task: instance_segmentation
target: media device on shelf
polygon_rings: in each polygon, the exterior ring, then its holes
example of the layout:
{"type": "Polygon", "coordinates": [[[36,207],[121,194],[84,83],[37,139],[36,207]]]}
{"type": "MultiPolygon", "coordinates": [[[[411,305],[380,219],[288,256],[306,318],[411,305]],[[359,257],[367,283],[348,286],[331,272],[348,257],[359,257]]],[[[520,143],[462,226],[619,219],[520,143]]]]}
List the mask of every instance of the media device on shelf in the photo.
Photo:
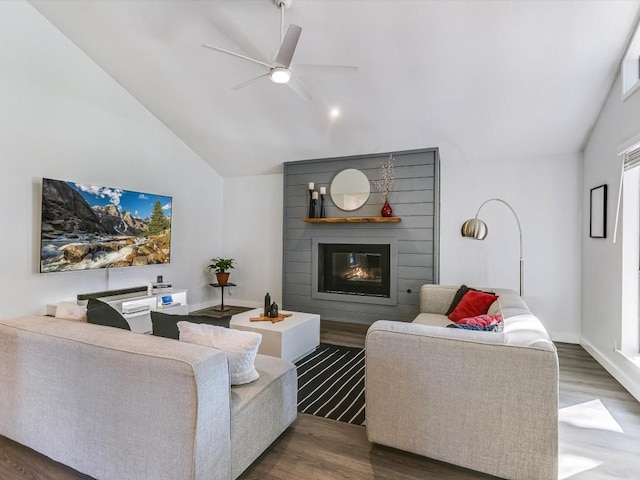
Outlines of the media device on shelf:
{"type": "Polygon", "coordinates": [[[173,303],[173,299],[172,295],[163,295],[161,298],[162,304],[163,306],[170,305],[173,303]]]}
{"type": "Polygon", "coordinates": [[[163,283],[159,284],[157,283],[153,283],[151,293],[154,294],[166,292],[171,292],[172,290],[172,284],[170,283],[163,283]]]}
{"type": "Polygon", "coordinates": [[[172,197],[115,188],[43,178],[42,187],[42,199],[40,272],[54,272],[170,263],[172,204],[172,197]]]}
{"type": "Polygon", "coordinates": [[[130,305],[123,305],[122,309],[122,313],[125,314],[131,314],[135,313],[148,311],[150,310],[150,306],[145,304],[135,305],[137,304],[132,304],[130,305]]]}

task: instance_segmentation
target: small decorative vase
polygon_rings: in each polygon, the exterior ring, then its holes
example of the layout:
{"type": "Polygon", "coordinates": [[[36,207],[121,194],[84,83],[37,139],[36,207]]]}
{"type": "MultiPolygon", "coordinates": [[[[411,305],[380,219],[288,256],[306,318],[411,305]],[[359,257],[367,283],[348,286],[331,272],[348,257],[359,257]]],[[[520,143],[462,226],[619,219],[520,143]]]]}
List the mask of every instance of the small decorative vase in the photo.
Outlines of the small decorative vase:
{"type": "Polygon", "coordinates": [[[224,286],[222,285],[227,285],[229,276],[231,274],[228,272],[225,272],[221,273],[216,273],[216,278],[219,285],[224,286]]]}
{"type": "Polygon", "coordinates": [[[393,215],[393,211],[391,205],[389,204],[388,197],[385,197],[385,202],[381,210],[381,216],[384,217],[392,217],[393,215]]]}
{"type": "Polygon", "coordinates": [[[264,303],[263,316],[266,317],[267,317],[270,311],[271,305],[271,298],[269,293],[268,292],[265,296],[264,303]]]}

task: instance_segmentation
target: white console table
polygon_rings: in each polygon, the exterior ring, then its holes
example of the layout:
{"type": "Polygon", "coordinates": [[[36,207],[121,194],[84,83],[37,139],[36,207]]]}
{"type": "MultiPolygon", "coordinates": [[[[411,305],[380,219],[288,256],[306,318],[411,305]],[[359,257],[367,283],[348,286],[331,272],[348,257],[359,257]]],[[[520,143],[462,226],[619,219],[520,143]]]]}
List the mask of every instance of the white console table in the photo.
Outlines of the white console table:
{"type": "Polygon", "coordinates": [[[99,299],[110,305],[123,314],[130,326],[132,331],[139,333],[151,333],[152,329],[152,324],[150,315],[150,311],[159,311],[170,314],[188,314],[187,294],[187,290],[174,289],[171,291],[151,294],[153,295],[140,294],[103,297],[99,299]],[[173,303],[163,306],[162,297],[171,295],[173,303]],[[137,307],[146,309],[131,313],[125,313],[129,310],[135,310],[137,307]]]}
{"type": "MultiPolygon", "coordinates": [[[[110,305],[123,315],[129,324],[132,331],[138,333],[152,333],[151,311],[158,311],[170,314],[188,314],[189,309],[187,302],[187,290],[177,289],[173,289],[170,291],[165,291],[148,295],[145,293],[138,293],[117,295],[101,297],[98,299],[110,305]],[[168,304],[163,304],[162,297],[171,296],[172,303],[168,304]]],[[[56,304],[46,306],[46,314],[53,316],[55,315],[56,304]]]]}

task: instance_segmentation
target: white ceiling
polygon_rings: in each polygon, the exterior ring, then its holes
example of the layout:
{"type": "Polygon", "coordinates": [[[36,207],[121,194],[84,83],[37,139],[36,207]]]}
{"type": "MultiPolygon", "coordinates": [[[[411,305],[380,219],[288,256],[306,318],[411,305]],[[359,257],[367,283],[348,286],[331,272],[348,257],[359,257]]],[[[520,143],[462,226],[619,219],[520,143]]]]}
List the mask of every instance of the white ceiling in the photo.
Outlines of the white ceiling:
{"type": "Polygon", "coordinates": [[[444,146],[452,147],[467,157],[528,157],[580,152],[614,79],[624,49],[640,14],[640,1],[545,1],[520,1],[294,0],[285,22],[299,24],[303,30],[293,62],[358,65],[358,74],[343,76],[306,76],[302,78],[314,100],[307,102],[282,85],[264,81],[234,92],[233,85],[266,72],[261,66],[201,47],[205,42],[270,62],[279,48],[279,11],[272,0],[159,1],[117,0],[108,1],[34,0],[29,2],[224,177],[280,172],[285,161],[444,146]],[[343,113],[332,121],[327,112],[336,105],[343,113]]]}

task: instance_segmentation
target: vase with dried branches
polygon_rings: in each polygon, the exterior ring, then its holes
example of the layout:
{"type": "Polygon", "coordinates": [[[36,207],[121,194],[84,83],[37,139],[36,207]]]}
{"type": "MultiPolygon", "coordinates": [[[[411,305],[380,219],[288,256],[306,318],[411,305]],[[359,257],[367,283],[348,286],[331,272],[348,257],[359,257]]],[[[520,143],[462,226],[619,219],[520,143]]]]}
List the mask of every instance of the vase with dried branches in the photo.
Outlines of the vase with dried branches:
{"type": "Polygon", "coordinates": [[[393,211],[389,203],[389,196],[392,190],[394,177],[394,159],[392,155],[390,155],[388,160],[382,162],[381,166],[382,170],[382,179],[380,180],[373,181],[373,183],[376,188],[384,198],[384,204],[381,210],[381,215],[384,217],[389,217],[393,216],[393,211]]]}

